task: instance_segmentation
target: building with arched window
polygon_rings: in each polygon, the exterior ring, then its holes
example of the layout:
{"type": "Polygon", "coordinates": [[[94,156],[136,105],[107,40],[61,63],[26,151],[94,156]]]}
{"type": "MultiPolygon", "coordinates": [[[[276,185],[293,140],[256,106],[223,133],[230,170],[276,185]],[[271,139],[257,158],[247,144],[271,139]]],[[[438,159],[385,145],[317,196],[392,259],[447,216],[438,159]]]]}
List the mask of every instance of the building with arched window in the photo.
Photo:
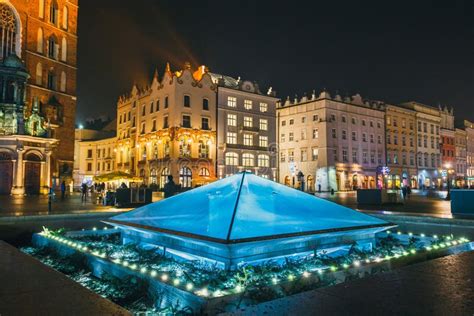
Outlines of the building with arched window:
{"type": "Polygon", "coordinates": [[[76,104],[77,40],[77,24],[78,0],[0,0],[0,61],[14,53],[23,63],[29,76],[24,87],[24,110],[27,115],[35,115],[31,122],[35,121],[33,129],[40,130],[46,126],[39,126],[38,116],[44,118],[44,122],[49,122],[49,135],[58,140],[56,150],[52,150],[50,157],[51,176],[49,184],[59,188],[59,184],[63,179],[69,184],[72,179],[74,156],[74,137],[76,104]]]}
{"type": "Polygon", "coordinates": [[[204,66],[193,72],[189,63],[185,63],[184,69],[172,72],[168,64],[161,79],[156,72],[149,87],[142,89],[134,86],[128,95],[120,97],[117,108],[117,135],[116,150],[120,152],[125,151],[131,154],[116,160],[116,169],[139,176],[144,169],[146,182],[150,180],[157,184],[158,188],[162,189],[167,181],[169,175],[173,176],[175,182],[185,189],[205,184],[215,180],[216,149],[216,87],[204,66]]]}

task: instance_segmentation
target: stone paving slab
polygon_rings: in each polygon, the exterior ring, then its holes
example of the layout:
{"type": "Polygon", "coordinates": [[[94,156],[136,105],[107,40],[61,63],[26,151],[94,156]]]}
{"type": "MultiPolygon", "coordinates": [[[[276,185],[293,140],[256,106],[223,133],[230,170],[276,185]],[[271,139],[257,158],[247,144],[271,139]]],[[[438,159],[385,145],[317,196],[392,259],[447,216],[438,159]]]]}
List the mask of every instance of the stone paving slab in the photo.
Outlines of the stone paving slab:
{"type": "Polygon", "coordinates": [[[474,316],[474,251],[453,255],[417,264],[386,273],[329,287],[307,292],[242,309],[232,315],[346,315],[467,315],[474,316]]]}
{"type": "Polygon", "coordinates": [[[128,311],[88,290],[62,274],[54,270],[6,243],[0,240],[0,316],[20,315],[25,316],[34,315],[131,315],[128,311]]]}

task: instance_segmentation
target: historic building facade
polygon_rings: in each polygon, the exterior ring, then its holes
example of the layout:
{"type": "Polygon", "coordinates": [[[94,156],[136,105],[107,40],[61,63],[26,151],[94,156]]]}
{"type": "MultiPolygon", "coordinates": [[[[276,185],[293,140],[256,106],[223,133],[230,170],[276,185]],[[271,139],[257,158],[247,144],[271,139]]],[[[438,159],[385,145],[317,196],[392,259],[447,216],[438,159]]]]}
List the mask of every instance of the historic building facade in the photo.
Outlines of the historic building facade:
{"type": "Polygon", "coordinates": [[[216,86],[204,65],[193,72],[189,63],[186,63],[183,70],[172,72],[168,64],[161,81],[156,73],[150,86],[140,91],[135,85],[130,94],[119,99],[117,110],[117,136],[115,162],[118,170],[140,176],[145,184],[155,184],[162,188],[166,182],[168,175],[172,175],[177,183],[183,188],[189,188],[215,180],[216,176],[215,168],[216,156],[216,86]]]}
{"type": "Polygon", "coordinates": [[[464,126],[466,133],[466,169],[467,167],[466,177],[467,185],[469,186],[473,186],[474,184],[474,123],[467,120],[464,120],[464,126]]]}
{"type": "Polygon", "coordinates": [[[116,138],[115,135],[115,121],[113,121],[114,126],[112,130],[105,129],[101,130],[94,130],[79,128],[75,130],[74,168],[74,183],[73,185],[75,189],[80,189],[81,183],[86,183],[90,184],[95,176],[115,171],[116,138]]]}
{"type": "Polygon", "coordinates": [[[379,102],[367,101],[363,100],[360,95],[344,98],[338,95],[331,97],[328,92],[323,91],[317,96],[314,92],[310,98],[304,97],[299,100],[295,99],[292,103],[289,99],[277,109],[277,131],[279,139],[279,181],[289,186],[302,187],[309,191],[320,190],[351,190],[357,188],[375,188],[377,183],[381,184],[382,177],[378,170],[386,164],[385,139],[385,118],[384,105],[379,102]]]}
{"type": "Polygon", "coordinates": [[[416,112],[417,153],[418,183],[418,188],[440,187],[442,182],[442,176],[438,169],[441,168],[440,135],[440,131],[441,117],[438,109],[433,107],[416,102],[409,102],[400,105],[416,112]]]}
{"type": "Polygon", "coordinates": [[[455,175],[455,182],[456,186],[460,187],[464,187],[466,185],[467,163],[466,158],[467,160],[467,135],[466,130],[459,128],[455,128],[455,161],[454,165],[455,175]]]}
{"type": "Polygon", "coordinates": [[[217,123],[217,177],[222,178],[246,170],[271,180],[277,181],[276,123],[276,105],[278,100],[270,89],[267,94],[263,94],[256,83],[216,74],[211,74],[213,81],[217,87],[217,123]]]}
{"type": "Polygon", "coordinates": [[[51,176],[43,186],[58,185],[61,180],[71,181],[72,177],[74,146],[74,130],[76,103],[76,76],[77,22],[78,0],[0,0],[0,8],[2,19],[0,23],[0,34],[1,40],[0,61],[13,51],[24,63],[26,71],[30,75],[25,88],[24,114],[26,118],[36,115],[45,119],[43,125],[34,124],[38,130],[47,128],[49,137],[58,140],[56,150],[49,150],[47,168],[51,167],[51,176]]]}
{"type": "Polygon", "coordinates": [[[387,188],[400,188],[403,186],[417,187],[417,171],[416,158],[417,146],[416,113],[414,110],[394,105],[386,104],[386,137],[387,165],[390,171],[385,176],[385,180],[387,188]]]}

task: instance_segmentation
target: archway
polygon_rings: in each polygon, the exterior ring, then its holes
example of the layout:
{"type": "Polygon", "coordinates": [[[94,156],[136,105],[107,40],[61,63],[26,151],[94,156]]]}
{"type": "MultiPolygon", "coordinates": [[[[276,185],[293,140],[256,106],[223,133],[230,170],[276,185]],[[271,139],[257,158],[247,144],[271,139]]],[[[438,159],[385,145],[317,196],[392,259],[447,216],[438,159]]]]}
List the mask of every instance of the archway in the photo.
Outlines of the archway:
{"type": "Polygon", "coordinates": [[[170,174],[170,172],[168,168],[166,167],[162,170],[160,178],[160,188],[164,188],[165,184],[167,183],[168,177],[170,174]]]}
{"type": "Polygon", "coordinates": [[[307,191],[312,192],[316,191],[315,190],[314,185],[314,179],[312,175],[308,175],[307,178],[307,191]]]}
{"type": "Polygon", "coordinates": [[[0,154],[0,174],[2,175],[0,178],[0,194],[3,195],[7,195],[11,193],[12,186],[13,182],[13,166],[12,157],[9,153],[5,153],[3,152],[1,153],[0,154]]]}
{"type": "Polygon", "coordinates": [[[25,156],[25,172],[24,181],[25,193],[29,195],[38,195],[40,192],[40,188],[41,166],[41,159],[37,154],[31,153],[25,156]]]}
{"type": "Polygon", "coordinates": [[[286,176],[284,182],[285,185],[287,186],[291,186],[290,177],[288,176],[286,176]]]}

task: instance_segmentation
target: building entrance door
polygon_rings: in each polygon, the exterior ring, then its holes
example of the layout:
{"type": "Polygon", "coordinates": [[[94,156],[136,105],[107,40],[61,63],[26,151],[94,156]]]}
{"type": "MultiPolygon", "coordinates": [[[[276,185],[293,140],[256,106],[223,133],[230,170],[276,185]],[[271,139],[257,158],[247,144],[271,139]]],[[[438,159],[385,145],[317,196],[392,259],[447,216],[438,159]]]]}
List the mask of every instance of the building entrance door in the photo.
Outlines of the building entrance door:
{"type": "Polygon", "coordinates": [[[29,195],[38,195],[40,192],[40,181],[41,163],[39,162],[35,162],[27,161],[25,164],[25,193],[29,195]]]}
{"type": "Polygon", "coordinates": [[[0,178],[0,195],[9,195],[11,192],[12,187],[13,171],[13,163],[10,161],[0,161],[0,174],[2,175],[0,178]]]}

